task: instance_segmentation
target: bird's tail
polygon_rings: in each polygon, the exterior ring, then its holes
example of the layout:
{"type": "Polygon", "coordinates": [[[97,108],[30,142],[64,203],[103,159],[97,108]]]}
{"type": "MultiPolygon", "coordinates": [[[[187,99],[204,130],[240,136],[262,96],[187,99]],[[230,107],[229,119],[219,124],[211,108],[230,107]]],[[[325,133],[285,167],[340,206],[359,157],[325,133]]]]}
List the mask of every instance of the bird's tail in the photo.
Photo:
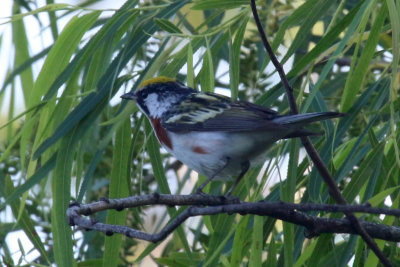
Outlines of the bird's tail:
{"type": "Polygon", "coordinates": [[[302,128],[306,124],[318,121],[339,117],[347,115],[342,113],[336,112],[318,112],[316,113],[311,113],[292,115],[281,116],[275,119],[274,118],[274,122],[282,125],[287,125],[291,127],[297,128],[295,131],[284,137],[285,139],[306,136],[312,136],[321,135],[321,132],[315,132],[302,128]]]}
{"type": "Polygon", "coordinates": [[[310,113],[291,115],[280,116],[272,120],[276,123],[283,125],[299,126],[300,127],[304,125],[309,123],[323,120],[345,116],[345,114],[337,112],[318,112],[314,113],[310,113]]]}

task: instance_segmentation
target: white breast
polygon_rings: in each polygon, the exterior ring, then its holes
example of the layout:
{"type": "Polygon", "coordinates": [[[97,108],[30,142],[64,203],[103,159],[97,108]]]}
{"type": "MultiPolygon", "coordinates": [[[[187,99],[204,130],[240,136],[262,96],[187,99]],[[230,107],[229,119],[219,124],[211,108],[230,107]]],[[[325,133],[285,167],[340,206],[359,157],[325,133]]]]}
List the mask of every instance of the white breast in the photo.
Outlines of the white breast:
{"type": "Polygon", "coordinates": [[[210,132],[196,132],[179,134],[170,132],[169,136],[172,142],[173,151],[165,147],[172,155],[192,169],[208,177],[212,175],[225,164],[228,156],[230,164],[227,167],[221,174],[217,176],[217,180],[233,180],[241,171],[241,163],[248,160],[251,161],[255,159],[268,149],[271,143],[264,140],[260,141],[261,138],[259,134],[255,134],[255,136],[249,136],[248,134],[238,133],[210,132]]]}

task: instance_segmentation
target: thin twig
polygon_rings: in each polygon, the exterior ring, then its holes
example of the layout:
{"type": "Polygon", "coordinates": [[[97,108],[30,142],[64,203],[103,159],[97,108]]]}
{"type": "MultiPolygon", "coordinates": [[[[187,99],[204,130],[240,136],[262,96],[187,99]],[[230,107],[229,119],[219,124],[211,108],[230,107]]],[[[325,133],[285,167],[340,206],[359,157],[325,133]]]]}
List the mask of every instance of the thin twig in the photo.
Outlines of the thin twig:
{"type": "MultiPolygon", "coordinates": [[[[279,74],[286,91],[290,108],[292,114],[298,114],[298,110],[295,98],[293,93],[293,89],[290,85],[282,66],[276,57],[267,39],[258,15],[255,0],[251,0],[251,6],[254,18],[263,43],[269,55],[271,60],[279,74]]],[[[344,205],[347,203],[340,191],[333,178],[317,152],[308,137],[301,137],[302,143],[324,181],[328,186],[330,195],[334,198],[337,203],[344,205]]],[[[346,212],[345,214],[352,224],[357,233],[363,238],[366,243],[385,266],[392,266],[392,265],[374,241],[368,234],[362,226],[357,218],[350,212],[346,212]]]]}
{"type": "MultiPolygon", "coordinates": [[[[336,205],[305,203],[296,204],[285,202],[243,202],[234,197],[230,198],[221,197],[202,194],[188,195],[174,195],[153,193],[155,194],[128,197],[119,199],[104,199],[100,201],[88,204],[71,204],[67,211],[67,217],[70,225],[75,225],[82,228],[100,231],[108,235],[116,233],[124,234],[129,237],[153,242],[157,242],[163,240],[188,218],[195,216],[213,215],[222,213],[247,215],[248,214],[272,217],[298,225],[305,227],[305,237],[310,238],[315,237],[323,233],[340,233],[357,234],[348,219],[339,219],[323,218],[306,214],[301,211],[347,212],[360,212],[372,214],[380,214],[400,216],[400,209],[390,209],[374,208],[367,205],[336,205]],[[121,210],[127,208],[149,206],[155,204],[169,206],[190,206],[175,218],[158,233],[151,234],[140,231],[126,226],[106,224],[82,217],[81,215],[91,215],[104,210],[112,209],[121,210]]],[[[400,228],[386,225],[362,221],[361,224],[372,237],[389,241],[400,242],[400,228]]]]}

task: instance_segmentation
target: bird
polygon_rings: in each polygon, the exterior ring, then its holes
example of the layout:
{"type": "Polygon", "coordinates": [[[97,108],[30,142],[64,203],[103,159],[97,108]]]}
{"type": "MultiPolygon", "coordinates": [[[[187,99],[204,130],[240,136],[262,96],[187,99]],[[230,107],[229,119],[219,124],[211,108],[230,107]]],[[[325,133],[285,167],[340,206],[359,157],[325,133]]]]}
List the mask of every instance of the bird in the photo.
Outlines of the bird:
{"type": "Polygon", "coordinates": [[[315,135],[319,134],[302,127],[310,123],[344,116],[345,114],[337,112],[322,112],[282,115],[273,110],[263,106],[244,101],[236,101],[226,96],[210,92],[201,92],[187,86],[181,82],[169,77],[161,76],[146,80],[138,86],[138,89],[122,95],[121,98],[135,101],[139,108],[149,120],[160,144],[172,155],[193,170],[209,178],[197,188],[196,193],[203,194],[203,189],[211,180],[235,181],[225,195],[230,196],[237,185],[249,169],[265,161],[265,155],[270,147],[278,140],[315,135]]]}

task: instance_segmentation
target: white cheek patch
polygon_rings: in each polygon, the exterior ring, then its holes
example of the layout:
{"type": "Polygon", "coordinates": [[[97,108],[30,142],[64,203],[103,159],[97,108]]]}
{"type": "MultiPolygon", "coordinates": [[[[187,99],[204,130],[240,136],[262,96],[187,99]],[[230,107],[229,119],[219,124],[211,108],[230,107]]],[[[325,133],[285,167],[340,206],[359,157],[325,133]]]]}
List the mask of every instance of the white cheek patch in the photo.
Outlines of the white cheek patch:
{"type": "Polygon", "coordinates": [[[144,102],[149,112],[152,117],[157,118],[161,117],[164,112],[166,112],[171,105],[171,103],[174,103],[175,97],[173,97],[167,98],[162,101],[158,101],[158,96],[156,93],[152,93],[147,96],[147,97],[144,102]]]}
{"type": "Polygon", "coordinates": [[[161,117],[161,116],[167,109],[167,105],[164,103],[160,103],[158,100],[158,95],[154,93],[150,94],[149,94],[145,100],[146,107],[148,108],[149,112],[152,117],[161,117]]]}

